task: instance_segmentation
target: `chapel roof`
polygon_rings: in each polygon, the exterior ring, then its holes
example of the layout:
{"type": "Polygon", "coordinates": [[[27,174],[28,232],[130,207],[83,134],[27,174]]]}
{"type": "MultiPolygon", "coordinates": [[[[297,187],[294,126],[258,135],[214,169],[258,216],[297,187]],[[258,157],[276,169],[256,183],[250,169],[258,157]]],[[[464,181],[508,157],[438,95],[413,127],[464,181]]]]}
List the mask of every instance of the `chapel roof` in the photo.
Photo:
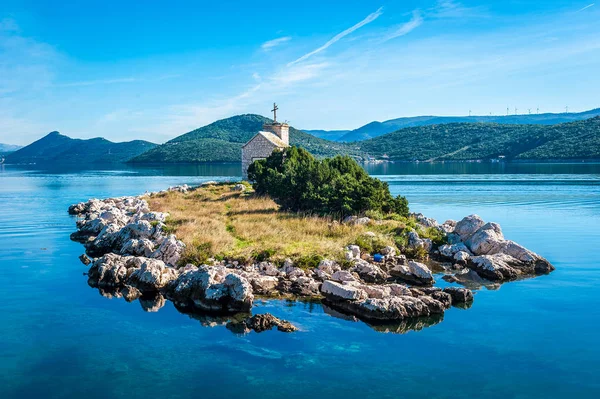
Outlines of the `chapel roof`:
{"type": "Polygon", "coordinates": [[[259,136],[262,136],[273,144],[279,147],[283,148],[288,146],[286,143],[281,140],[278,136],[273,133],[264,131],[259,131],[256,135],[251,138],[242,148],[246,146],[253,141],[259,136]]]}

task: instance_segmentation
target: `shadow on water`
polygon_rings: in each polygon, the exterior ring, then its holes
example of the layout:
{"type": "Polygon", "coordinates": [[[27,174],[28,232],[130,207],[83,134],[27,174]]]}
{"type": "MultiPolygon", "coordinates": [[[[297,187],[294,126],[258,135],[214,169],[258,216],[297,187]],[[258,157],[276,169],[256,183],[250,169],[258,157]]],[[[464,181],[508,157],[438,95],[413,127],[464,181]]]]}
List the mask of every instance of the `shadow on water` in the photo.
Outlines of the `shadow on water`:
{"type": "MultiPolygon", "coordinates": [[[[418,317],[395,321],[380,321],[364,320],[339,310],[334,309],[331,305],[327,305],[316,299],[299,300],[289,299],[284,302],[284,306],[295,306],[299,301],[307,305],[308,311],[312,313],[317,307],[321,307],[324,313],[337,319],[354,322],[362,322],[377,332],[403,334],[412,331],[419,331],[440,323],[443,319],[443,314],[426,317],[418,317]]],[[[194,308],[183,306],[173,303],[175,309],[180,313],[186,315],[191,319],[198,321],[202,327],[225,327],[235,335],[244,336],[249,331],[239,327],[241,322],[252,315],[248,313],[225,314],[199,311],[194,308]]],[[[132,299],[128,297],[126,288],[116,287],[95,287],[90,284],[91,288],[97,289],[100,295],[109,299],[123,299],[129,303],[139,302],[143,312],[157,312],[166,305],[168,300],[160,293],[150,294],[145,294],[138,298],[132,299]]],[[[265,303],[269,299],[262,298],[265,303]]]]}

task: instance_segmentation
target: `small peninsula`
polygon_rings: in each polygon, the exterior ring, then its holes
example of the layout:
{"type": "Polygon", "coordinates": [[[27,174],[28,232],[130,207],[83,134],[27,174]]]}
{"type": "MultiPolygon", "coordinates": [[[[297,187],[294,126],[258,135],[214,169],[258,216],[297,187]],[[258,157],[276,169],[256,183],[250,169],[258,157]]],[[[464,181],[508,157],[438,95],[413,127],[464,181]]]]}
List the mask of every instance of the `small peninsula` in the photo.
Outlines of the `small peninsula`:
{"type": "Polygon", "coordinates": [[[87,255],[82,255],[81,260],[89,266],[88,284],[99,289],[104,295],[122,297],[129,301],[139,299],[146,310],[157,311],[169,299],[183,312],[221,321],[236,333],[267,330],[276,326],[280,331],[294,331],[293,321],[280,320],[270,314],[250,316],[256,299],[320,300],[333,316],[361,319],[378,330],[402,332],[436,324],[450,306],[469,307],[474,298],[472,289],[549,273],[555,268],[543,257],[504,237],[500,225],[486,222],[474,214],[457,221],[448,220],[441,224],[421,214],[410,213],[404,197],[392,197],[386,184],[370,176],[348,157],[317,160],[303,150],[290,146],[250,165],[248,172],[253,185],[243,182],[206,182],[198,187],[179,186],[141,196],[90,200],[70,207],[69,214],[78,215],[77,230],[70,238],[84,244],[87,255]]]}

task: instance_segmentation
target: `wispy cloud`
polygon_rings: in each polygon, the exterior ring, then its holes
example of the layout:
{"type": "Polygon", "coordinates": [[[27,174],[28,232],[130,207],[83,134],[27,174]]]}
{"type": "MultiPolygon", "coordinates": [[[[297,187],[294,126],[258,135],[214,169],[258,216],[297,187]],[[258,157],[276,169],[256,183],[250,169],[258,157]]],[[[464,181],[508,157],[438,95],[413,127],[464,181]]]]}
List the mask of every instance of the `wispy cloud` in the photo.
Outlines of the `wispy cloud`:
{"type": "Polygon", "coordinates": [[[481,6],[473,7],[468,7],[459,2],[452,0],[439,0],[436,5],[428,10],[428,15],[435,18],[469,18],[482,17],[487,15],[485,8],[481,6]]]}
{"type": "Polygon", "coordinates": [[[383,7],[380,7],[378,10],[370,14],[364,19],[358,23],[351,27],[334,36],[334,37],[318,48],[304,55],[292,62],[288,63],[288,67],[303,61],[320,52],[326,49],[346,36],[350,34],[360,28],[372,22],[378,18],[383,12],[383,7]]]}
{"type": "Polygon", "coordinates": [[[122,78],[104,79],[84,81],[63,83],[54,85],[57,87],[76,87],[87,86],[102,85],[123,83],[127,83],[136,82],[138,79],[131,77],[126,78],[122,78]]]}
{"type": "Polygon", "coordinates": [[[389,34],[384,37],[383,41],[387,41],[398,37],[403,36],[409,33],[418,27],[423,23],[423,19],[419,10],[414,10],[411,20],[408,22],[400,25],[394,28],[389,34]]]}
{"type": "Polygon", "coordinates": [[[286,37],[282,37],[271,40],[265,42],[261,45],[261,49],[265,51],[268,51],[282,44],[290,41],[291,40],[291,36],[284,36],[286,37]]]}
{"type": "Polygon", "coordinates": [[[596,3],[592,3],[578,10],[577,12],[580,12],[590,8],[596,5],[594,4],[596,3]]]}

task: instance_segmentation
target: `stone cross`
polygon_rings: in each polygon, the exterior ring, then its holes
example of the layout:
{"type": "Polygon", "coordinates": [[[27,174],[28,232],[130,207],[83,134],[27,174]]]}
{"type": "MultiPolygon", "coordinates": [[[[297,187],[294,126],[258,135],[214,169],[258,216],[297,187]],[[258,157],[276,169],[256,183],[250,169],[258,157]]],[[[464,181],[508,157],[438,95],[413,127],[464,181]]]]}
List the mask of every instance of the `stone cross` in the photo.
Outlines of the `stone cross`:
{"type": "Polygon", "coordinates": [[[276,117],[276,112],[278,109],[277,105],[275,104],[277,103],[274,103],[272,112],[274,113],[274,123],[276,123],[277,122],[276,117]]]}

